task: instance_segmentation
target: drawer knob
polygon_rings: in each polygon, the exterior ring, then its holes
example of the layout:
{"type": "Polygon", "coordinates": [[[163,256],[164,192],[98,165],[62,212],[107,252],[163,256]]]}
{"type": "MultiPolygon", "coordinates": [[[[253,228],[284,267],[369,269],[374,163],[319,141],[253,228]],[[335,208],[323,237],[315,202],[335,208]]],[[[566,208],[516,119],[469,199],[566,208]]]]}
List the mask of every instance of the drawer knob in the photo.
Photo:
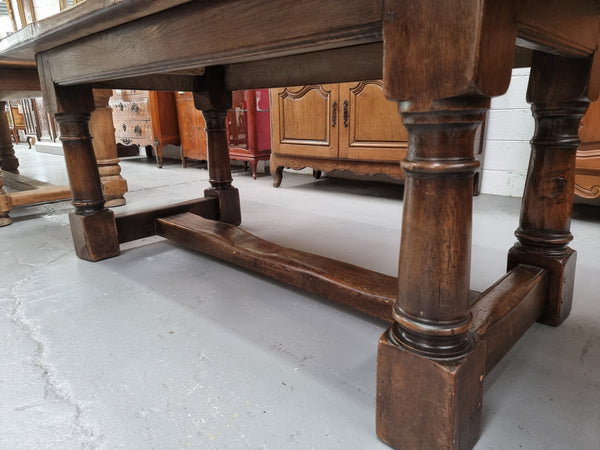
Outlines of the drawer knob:
{"type": "Polygon", "coordinates": [[[137,136],[141,136],[142,132],[142,127],[141,129],[140,125],[136,125],[134,129],[134,132],[137,136]]]}
{"type": "Polygon", "coordinates": [[[137,114],[139,110],[139,108],[137,104],[135,103],[133,103],[131,107],[131,112],[135,114],[137,114]]]}
{"type": "Polygon", "coordinates": [[[125,132],[127,129],[127,127],[125,123],[123,123],[122,126],[123,131],[125,132]]]}

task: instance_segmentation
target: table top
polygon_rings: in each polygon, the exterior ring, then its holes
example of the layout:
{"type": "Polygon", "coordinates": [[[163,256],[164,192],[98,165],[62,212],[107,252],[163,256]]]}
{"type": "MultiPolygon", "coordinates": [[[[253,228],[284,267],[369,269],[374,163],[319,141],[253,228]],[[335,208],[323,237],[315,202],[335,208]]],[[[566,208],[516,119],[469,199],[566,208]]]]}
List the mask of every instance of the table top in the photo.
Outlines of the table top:
{"type": "MultiPolygon", "coordinates": [[[[194,77],[201,75],[207,66],[226,65],[226,87],[230,89],[260,88],[381,78],[384,55],[384,23],[398,19],[394,10],[403,12],[406,20],[423,20],[420,1],[400,0],[243,0],[225,2],[204,0],[87,0],[61,13],[34,23],[0,41],[0,58],[28,62],[52,59],[51,80],[58,85],[92,84],[96,87],[178,90],[195,90],[194,77]]],[[[510,6],[517,22],[516,45],[528,49],[547,49],[575,56],[591,57],[600,42],[600,8],[596,0],[522,0],[502,3],[510,6]]],[[[479,0],[452,0],[452,9],[495,8],[498,2],[479,0]]],[[[427,15],[436,39],[435,7],[427,15]]],[[[457,23],[457,33],[463,24],[457,23]]]]}

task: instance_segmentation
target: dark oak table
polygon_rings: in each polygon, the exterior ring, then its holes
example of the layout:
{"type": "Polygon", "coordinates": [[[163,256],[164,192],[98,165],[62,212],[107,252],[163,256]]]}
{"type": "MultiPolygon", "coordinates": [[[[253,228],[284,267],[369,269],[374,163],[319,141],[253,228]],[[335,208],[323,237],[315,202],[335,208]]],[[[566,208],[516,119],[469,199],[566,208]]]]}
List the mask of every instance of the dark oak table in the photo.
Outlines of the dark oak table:
{"type": "Polygon", "coordinates": [[[0,61],[0,227],[12,224],[12,220],[9,214],[13,207],[45,202],[71,199],[71,194],[69,186],[59,186],[43,182],[19,175],[19,162],[15,154],[12,142],[12,138],[7,117],[4,113],[7,100],[29,97],[40,96],[41,92],[39,77],[35,62],[5,61],[0,61]],[[16,190],[16,192],[6,192],[4,185],[8,186],[16,190]]]}
{"type": "Polygon", "coordinates": [[[377,433],[382,440],[396,448],[471,448],[480,432],[483,378],[535,320],[558,326],[570,312],[576,255],[569,247],[578,124],[591,99],[598,98],[600,62],[596,52],[600,34],[600,10],[596,0],[446,0],[240,0],[236,1],[130,0],[107,2],[89,0],[72,9],[28,27],[0,41],[0,58],[37,62],[46,104],[59,123],[75,208],[69,219],[78,257],[94,261],[119,255],[119,243],[158,234],[385,319],[392,324],[379,340],[377,379],[377,433]],[[402,164],[406,179],[398,279],[336,261],[277,246],[241,230],[238,191],[232,186],[225,122],[232,90],[373,79],[383,78],[387,97],[396,100],[410,139],[408,156],[402,164]],[[119,88],[194,91],[195,106],[203,112],[207,125],[210,184],[203,199],[117,217],[105,205],[88,128],[93,105],[92,88],[119,88]],[[473,296],[469,289],[473,177],[478,164],[473,149],[491,98],[506,91],[514,64],[532,66],[527,96],[537,123],[515,247],[508,251],[508,273],[481,295],[473,296]]]}

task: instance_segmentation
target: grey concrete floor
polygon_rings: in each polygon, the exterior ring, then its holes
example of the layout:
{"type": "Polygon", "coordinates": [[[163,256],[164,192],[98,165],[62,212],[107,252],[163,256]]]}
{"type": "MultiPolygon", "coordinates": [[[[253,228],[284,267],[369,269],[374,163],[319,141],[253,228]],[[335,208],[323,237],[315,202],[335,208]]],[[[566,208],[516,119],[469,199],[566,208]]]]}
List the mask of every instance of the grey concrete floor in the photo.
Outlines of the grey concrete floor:
{"type": "MultiPolygon", "coordinates": [[[[284,285],[199,254],[159,238],[150,238],[124,245],[121,256],[93,264],[74,257],[66,213],[72,209],[68,201],[13,209],[14,223],[0,231],[0,449],[388,449],[376,438],[374,414],[377,340],[386,325],[284,285]]],[[[574,305],[570,318],[558,329],[535,324],[491,373],[485,383],[482,436],[476,449],[600,449],[600,209],[577,208],[572,228],[576,237],[571,246],[579,250],[574,305]]],[[[244,227],[252,233],[284,245],[340,259],[391,275],[396,274],[402,207],[402,189],[398,186],[313,178],[305,175],[285,174],[281,189],[273,189],[268,175],[254,181],[248,173],[234,171],[234,184],[240,189],[244,227]]],[[[503,275],[507,249],[514,243],[520,199],[480,195],[474,202],[472,289],[483,290],[503,275]]],[[[167,162],[162,170],[142,157],[122,160],[123,174],[129,184],[126,206],[116,209],[117,213],[199,197],[207,184],[207,171],[200,166],[183,169],[175,162],[167,162]]],[[[63,158],[17,147],[22,174],[51,182],[66,183],[63,158]]]]}

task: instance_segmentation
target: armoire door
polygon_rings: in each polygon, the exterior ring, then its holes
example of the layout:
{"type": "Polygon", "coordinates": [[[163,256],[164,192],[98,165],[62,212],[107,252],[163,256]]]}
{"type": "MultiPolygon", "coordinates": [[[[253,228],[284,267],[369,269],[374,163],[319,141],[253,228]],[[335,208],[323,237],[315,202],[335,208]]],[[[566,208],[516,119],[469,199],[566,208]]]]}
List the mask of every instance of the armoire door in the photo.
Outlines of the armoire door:
{"type": "Polygon", "coordinates": [[[276,89],[271,91],[272,98],[271,102],[273,122],[272,126],[274,147],[277,153],[289,155],[331,158],[338,158],[338,132],[339,124],[338,86],[334,84],[314,85],[276,89]]]}
{"type": "Polygon", "coordinates": [[[187,167],[187,159],[204,160],[207,158],[206,126],[202,112],[196,109],[194,103],[192,92],[176,92],[175,99],[180,138],[181,140],[181,154],[183,167],[187,167]]]}
{"type": "Polygon", "coordinates": [[[387,100],[383,93],[383,85],[381,80],[346,83],[339,84],[340,94],[339,157],[343,159],[377,161],[400,161],[406,157],[408,145],[408,135],[398,111],[398,103],[387,100]]]}

